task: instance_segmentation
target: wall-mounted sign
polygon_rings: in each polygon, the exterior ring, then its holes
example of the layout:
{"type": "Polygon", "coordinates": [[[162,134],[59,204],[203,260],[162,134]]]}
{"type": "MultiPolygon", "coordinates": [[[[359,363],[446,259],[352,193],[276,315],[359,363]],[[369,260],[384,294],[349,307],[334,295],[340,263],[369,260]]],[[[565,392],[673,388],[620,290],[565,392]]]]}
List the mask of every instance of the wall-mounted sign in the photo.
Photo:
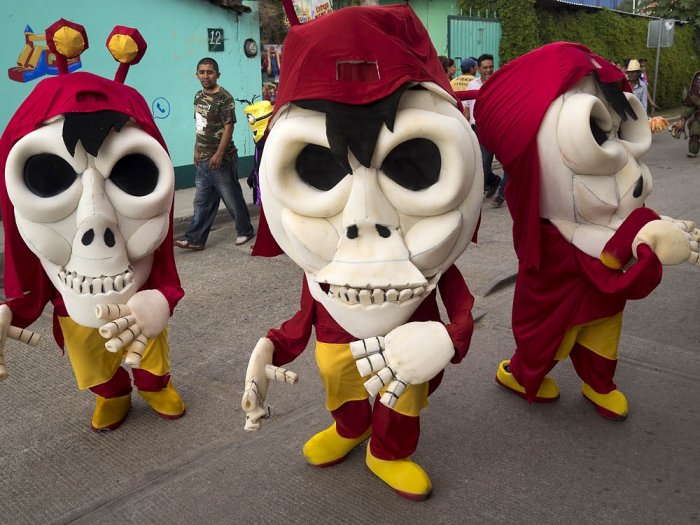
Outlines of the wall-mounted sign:
{"type": "Polygon", "coordinates": [[[224,32],[222,28],[208,28],[208,50],[211,52],[215,52],[224,51],[224,32]]]}

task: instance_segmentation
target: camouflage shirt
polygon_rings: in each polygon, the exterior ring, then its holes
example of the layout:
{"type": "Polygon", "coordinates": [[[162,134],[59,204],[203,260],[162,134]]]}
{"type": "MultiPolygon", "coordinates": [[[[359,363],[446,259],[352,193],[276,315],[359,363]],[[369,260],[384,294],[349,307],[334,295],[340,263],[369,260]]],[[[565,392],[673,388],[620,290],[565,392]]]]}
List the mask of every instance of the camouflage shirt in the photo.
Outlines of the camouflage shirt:
{"type": "MultiPolygon", "coordinates": [[[[235,124],[236,120],[233,97],[227,90],[220,86],[217,93],[205,93],[203,89],[196,93],[194,99],[194,112],[196,135],[196,141],[200,154],[200,160],[210,159],[217,151],[224,129],[225,124],[230,123],[235,124]]],[[[224,161],[232,160],[235,149],[232,140],[227,146],[224,155],[224,161]]]]}

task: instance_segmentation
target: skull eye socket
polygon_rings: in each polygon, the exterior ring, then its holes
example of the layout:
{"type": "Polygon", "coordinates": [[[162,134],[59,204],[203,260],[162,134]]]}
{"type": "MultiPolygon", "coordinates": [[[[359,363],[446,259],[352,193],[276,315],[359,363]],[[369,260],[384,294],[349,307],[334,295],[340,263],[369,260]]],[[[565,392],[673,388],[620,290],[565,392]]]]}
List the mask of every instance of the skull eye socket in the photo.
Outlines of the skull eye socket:
{"type": "Polygon", "coordinates": [[[415,138],[401,143],[392,150],[382,162],[381,169],[391,180],[403,187],[412,191],[420,191],[428,188],[438,181],[441,169],[441,157],[439,148],[433,141],[423,138],[415,138]]]}
{"type": "Polygon", "coordinates": [[[299,154],[296,160],[296,170],[301,180],[310,186],[322,191],[328,191],[335,187],[347,174],[345,169],[336,159],[329,148],[313,144],[307,144],[299,154]]]}
{"type": "Polygon", "coordinates": [[[37,196],[44,198],[52,197],[60,194],[67,190],[75,181],[77,176],[70,164],[64,159],[57,155],[48,153],[42,153],[29,157],[25,163],[23,173],[23,179],[27,189],[37,196]]]}
{"type": "Polygon", "coordinates": [[[143,154],[138,153],[124,156],[113,166],[109,178],[118,188],[130,195],[137,196],[145,196],[151,194],[155,189],[157,185],[159,176],[159,169],[151,158],[143,154]]]}

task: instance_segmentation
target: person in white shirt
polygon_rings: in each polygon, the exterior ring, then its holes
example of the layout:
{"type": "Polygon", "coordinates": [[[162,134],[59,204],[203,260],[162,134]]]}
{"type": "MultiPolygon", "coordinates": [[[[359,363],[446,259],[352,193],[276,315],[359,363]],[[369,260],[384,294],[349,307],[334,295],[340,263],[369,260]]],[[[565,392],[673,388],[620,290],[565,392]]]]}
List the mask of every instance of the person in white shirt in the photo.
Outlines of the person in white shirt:
{"type": "MultiPolygon", "coordinates": [[[[507,178],[504,172],[503,182],[501,177],[493,173],[492,166],[494,155],[480,144],[483,165],[485,194],[486,198],[491,198],[501,186],[505,187],[505,182],[507,178]]],[[[470,82],[467,87],[467,90],[479,90],[490,78],[494,71],[494,62],[493,55],[489,54],[482,54],[477,60],[479,76],[470,82]]],[[[474,109],[477,99],[467,100],[467,109],[464,114],[470,121],[472,127],[478,136],[478,129],[476,121],[474,117],[474,109]]],[[[503,189],[501,188],[494,204],[498,206],[502,205],[503,201],[502,193],[503,189]]]]}

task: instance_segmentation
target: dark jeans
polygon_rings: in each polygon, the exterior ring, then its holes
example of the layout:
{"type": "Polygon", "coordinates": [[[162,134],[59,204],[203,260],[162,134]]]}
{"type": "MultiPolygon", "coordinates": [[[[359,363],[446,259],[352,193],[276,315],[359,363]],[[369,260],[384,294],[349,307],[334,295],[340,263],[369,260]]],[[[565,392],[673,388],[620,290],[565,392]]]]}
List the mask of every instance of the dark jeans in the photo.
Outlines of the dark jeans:
{"type": "Polygon", "coordinates": [[[233,160],[225,162],[216,170],[209,170],[209,159],[200,162],[197,166],[195,185],[196,190],[193,204],[194,210],[193,219],[184,238],[191,243],[204,246],[217,214],[220,200],[223,200],[224,204],[235,223],[238,236],[254,236],[254,229],[251,223],[247,206],[245,202],[237,175],[237,157],[234,156],[233,160]]]}
{"type": "Polygon", "coordinates": [[[488,151],[484,146],[480,144],[480,146],[482,157],[482,162],[484,174],[484,188],[485,190],[499,182],[499,177],[493,173],[492,169],[492,165],[494,157],[494,154],[488,151]]]}

